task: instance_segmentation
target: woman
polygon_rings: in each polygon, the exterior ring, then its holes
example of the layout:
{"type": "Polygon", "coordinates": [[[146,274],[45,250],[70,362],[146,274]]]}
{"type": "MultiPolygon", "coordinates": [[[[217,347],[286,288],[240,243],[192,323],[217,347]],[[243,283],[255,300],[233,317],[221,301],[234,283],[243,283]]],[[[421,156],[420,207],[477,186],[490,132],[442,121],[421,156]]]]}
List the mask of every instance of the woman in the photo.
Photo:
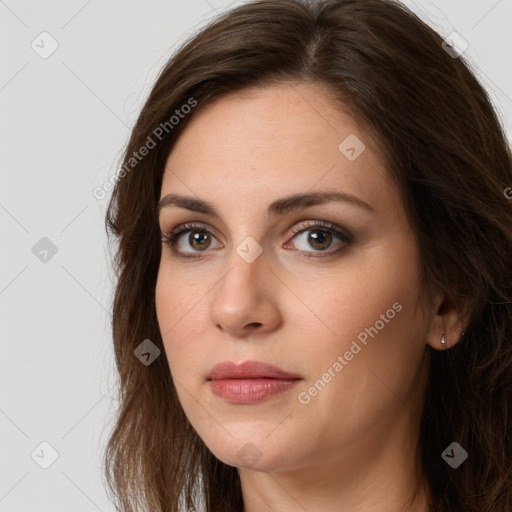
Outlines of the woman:
{"type": "Polygon", "coordinates": [[[512,155],[489,99],[458,51],[402,5],[391,0],[261,1],[244,4],[222,16],[181,47],[162,70],[133,130],[106,217],[107,226],[119,244],[115,261],[118,280],[113,308],[113,336],[121,389],[119,416],[105,455],[105,471],[121,510],[237,512],[284,511],[449,511],[510,512],[512,508],[512,376],[512,269],[512,204],[506,191],[512,186],[512,155]]]}

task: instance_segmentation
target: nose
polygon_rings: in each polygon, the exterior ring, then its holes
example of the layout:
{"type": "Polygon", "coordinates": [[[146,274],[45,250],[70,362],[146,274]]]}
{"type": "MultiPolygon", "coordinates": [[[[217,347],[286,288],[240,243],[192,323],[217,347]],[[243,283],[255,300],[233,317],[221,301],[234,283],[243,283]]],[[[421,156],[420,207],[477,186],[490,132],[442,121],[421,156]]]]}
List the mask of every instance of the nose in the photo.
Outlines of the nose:
{"type": "Polygon", "coordinates": [[[268,333],[276,329],[281,325],[282,317],[279,306],[283,285],[276,273],[268,264],[264,251],[252,262],[247,261],[237,253],[234,247],[227,264],[227,270],[215,287],[211,295],[210,314],[212,323],[216,328],[235,337],[242,338],[250,335],[268,333]]]}

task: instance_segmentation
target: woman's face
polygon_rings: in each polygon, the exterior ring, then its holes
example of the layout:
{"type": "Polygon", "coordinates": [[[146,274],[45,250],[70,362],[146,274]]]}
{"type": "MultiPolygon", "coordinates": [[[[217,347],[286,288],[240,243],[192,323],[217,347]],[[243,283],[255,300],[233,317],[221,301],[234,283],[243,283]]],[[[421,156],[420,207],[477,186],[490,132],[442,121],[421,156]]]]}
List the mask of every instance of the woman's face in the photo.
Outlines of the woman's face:
{"type": "Polygon", "coordinates": [[[171,204],[170,198],[160,212],[160,227],[165,235],[189,222],[172,246],[163,244],[156,290],[158,320],[176,391],[190,423],[217,458],[230,465],[264,471],[330,466],[326,462],[352,456],[354,466],[383,449],[390,439],[399,439],[416,428],[426,383],[425,344],[434,313],[420,308],[419,259],[416,243],[397,189],[392,185],[368,135],[315,84],[271,86],[229,95],[196,114],[178,140],[167,161],[160,198],[174,194],[213,206],[218,216],[196,203],[171,204]],[[279,368],[289,376],[278,375],[258,365],[241,367],[242,375],[210,371],[220,362],[261,362],[279,368]],[[347,200],[289,201],[285,198],[313,193],[346,195],[347,200]]]}

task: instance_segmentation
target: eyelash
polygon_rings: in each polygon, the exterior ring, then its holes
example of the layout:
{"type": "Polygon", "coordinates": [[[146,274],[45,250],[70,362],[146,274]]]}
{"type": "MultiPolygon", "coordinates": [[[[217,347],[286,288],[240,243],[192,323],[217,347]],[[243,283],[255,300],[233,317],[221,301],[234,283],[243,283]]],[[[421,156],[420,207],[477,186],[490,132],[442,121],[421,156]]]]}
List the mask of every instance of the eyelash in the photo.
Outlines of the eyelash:
{"type": "MultiPolygon", "coordinates": [[[[179,236],[185,233],[195,231],[206,234],[213,235],[210,231],[200,224],[192,223],[187,223],[177,227],[167,234],[162,232],[161,242],[171,248],[176,256],[181,259],[199,259],[203,257],[201,252],[196,251],[196,255],[191,255],[186,253],[181,254],[173,248],[179,236]]],[[[311,225],[306,225],[302,223],[292,230],[292,238],[301,233],[314,230],[325,231],[333,234],[343,242],[346,246],[350,246],[354,241],[353,235],[348,232],[342,231],[332,224],[324,221],[316,221],[316,223],[311,225]]],[[[307,258],[318,257],[323,257],[313,255],[316,253],[323,253],[329,256],[336,254],[344,248],[333,251],[306,251],[298,250],[297,252],[303,255],[307,258]]]]}

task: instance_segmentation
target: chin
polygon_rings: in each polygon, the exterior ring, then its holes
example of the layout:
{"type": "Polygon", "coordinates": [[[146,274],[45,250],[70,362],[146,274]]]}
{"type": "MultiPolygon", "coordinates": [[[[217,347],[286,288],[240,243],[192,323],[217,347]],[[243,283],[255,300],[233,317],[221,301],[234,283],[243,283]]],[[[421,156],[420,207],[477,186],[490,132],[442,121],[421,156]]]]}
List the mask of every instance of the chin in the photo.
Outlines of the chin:
{"type": "Polygon", "coordinates": [[[289,459],[290,455],[296,456],[296,450],[287,449],[285,439],[290,440],[288,436],[283,439],[276,436],[271,440],[266,431],[257,426],[250,428],[246,427],[241,435],[231,437],[227,434],[222,436],[222,440],[203,439],[208,448],[219,460],[228,465],[235,467],[257,471],[266,472],[275,471],[292,462],[289,459]]]}

